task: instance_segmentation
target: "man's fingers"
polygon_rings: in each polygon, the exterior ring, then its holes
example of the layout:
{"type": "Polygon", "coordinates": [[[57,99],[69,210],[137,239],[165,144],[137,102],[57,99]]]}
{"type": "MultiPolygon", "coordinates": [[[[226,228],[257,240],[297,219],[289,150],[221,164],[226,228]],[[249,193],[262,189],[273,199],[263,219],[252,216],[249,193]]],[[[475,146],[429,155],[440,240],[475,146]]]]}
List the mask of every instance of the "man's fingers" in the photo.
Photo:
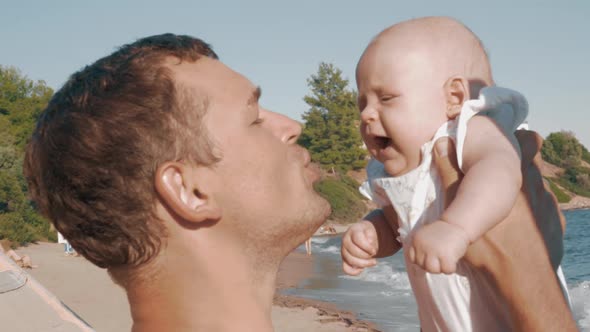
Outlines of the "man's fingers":
{"type": "Polygon", "coordinates": [[[541,148],[543,143],[543,139],[540,135],[533,131],[525,130],[518,130],[514,133],[519,143],[521,150],[522,159],[521,163],[524,170],[530,163],[532,163],[535,157],[539,152],[541,148]]]}
{"type": "Polygon", "coordinates": [[[444,137],[437,140],[434,147],[434,162],[441,179],[443,188],[446,192],[445,199],[445,207],[447,207],[454,198],[458,188],[460,179],[462,178],[462,174],[459,169],[457,162],[457,159],[454,142],[448,137],[444,137]]]}

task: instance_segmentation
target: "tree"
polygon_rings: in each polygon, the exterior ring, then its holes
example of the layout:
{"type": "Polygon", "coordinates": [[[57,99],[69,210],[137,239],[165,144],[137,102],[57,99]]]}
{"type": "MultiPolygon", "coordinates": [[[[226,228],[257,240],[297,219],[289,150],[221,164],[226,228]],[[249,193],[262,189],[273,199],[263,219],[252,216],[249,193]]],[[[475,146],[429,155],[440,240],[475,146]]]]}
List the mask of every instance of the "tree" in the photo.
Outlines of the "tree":
{"type": "Polygon", "coordinates": [[[18,244],[22,244],[42,238],[53,239],[54,235],[49,232],[49,223],[37,213],[28,198],[25,180],[22,171],[24,149],[36,123],[38,116],[47,104],[53,92],[43,81],[33,82],[23,75],[16,68],[0,66],[0,225],[0,239],[6,238],[18,244]]]}
{"type": "Polygon", "coordinates": [[[543,144],[541,152],[544,160],[555,165],[568,168],[575,167],[579,165],[585,150],[587,151],[581,143],[577,139],[573,133],[568,131],[560,131],[548,135],[543,144]]]}
{"type": "MultiPolygon", "coordinates": [[[[14,137],[14,146],[21,151],[23,151],[27,141],[31,135],[38,116],[47,104],[53,93],[52,89],[46,86],[44,81],[33,82],[23,75],[15,67],[4,67],[0,65],[0,119],[4,118],[9,121],[7,131],[14,137]]],[[[0,128],[3,132],[6,124],[0,123],[0,128]]],[[[3,142],[0,136],[0,144],[3,142]]]]}
{"type": "Polygon", "coordinates": [[[342,77],[342,71],[331,64],[325,63],[320,63],[317,73],[309,78],[307,82],[312,94],[304,96],[304,101],[311,107],[304,113],[303,117],[305,124],[299,143],[310,151],[313,160],[319,163],[325,169],[335,169],[342,170],[359,169],[365,166],[367,153],[363,146],[359,130],[359,117],[356,105],[356,92],[348,89],[348,81],[342,77]]]}
{"type": "Polygon", "coordinates": [[[590,153],[584,145],[582,145],[582,160],[587,161],[585,162],[590,163],[590,153]]]}

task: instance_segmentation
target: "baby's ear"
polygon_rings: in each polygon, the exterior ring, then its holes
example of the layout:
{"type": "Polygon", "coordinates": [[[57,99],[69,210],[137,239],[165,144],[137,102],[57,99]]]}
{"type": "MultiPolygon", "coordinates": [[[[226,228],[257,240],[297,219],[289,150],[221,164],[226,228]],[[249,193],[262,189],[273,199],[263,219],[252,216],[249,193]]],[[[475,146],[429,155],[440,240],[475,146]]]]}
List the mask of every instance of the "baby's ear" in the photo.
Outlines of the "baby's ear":
{"type": "Polygon", "coordinates": [[[469,84],[468,80],[462,76],[453,76],[446,81],[443,87],[447,105],[446,114],[449,119],[453,119],[457,117],[461,110],[462,106],[464,102],[470,99],[470,95],[469,84]]]}

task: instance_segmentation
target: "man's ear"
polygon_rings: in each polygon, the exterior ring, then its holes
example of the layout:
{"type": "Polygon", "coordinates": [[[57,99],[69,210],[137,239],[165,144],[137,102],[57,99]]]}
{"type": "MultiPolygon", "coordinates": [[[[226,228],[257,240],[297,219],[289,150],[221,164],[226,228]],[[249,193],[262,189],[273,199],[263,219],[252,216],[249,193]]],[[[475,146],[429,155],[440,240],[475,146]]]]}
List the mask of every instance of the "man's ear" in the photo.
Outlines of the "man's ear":
{"type": "Polygon", "coordinates": [[[462,106],[464,102],[470,99],[470,95],[469,84],[468,80],[462,76],[453,76],[446,81],[444,85],[444,90],[446,101],[447,107],[446,114],[449,119],[453,119],[457,117],[461,110],[462,106]]]}
{"type": "Polygon", "coordinates": [[[159,167],[156,172],[155,183],[155,188],[163,202],[167,207],[177,215],[186,221],[196,223],[211,220],[218,220],[221,216],[221,211],[217,206],[212,198],[201,190],[196,184],[200,180],[195,178],[195,174],[194,169],[178,162],[166,162],[159,167]]]}

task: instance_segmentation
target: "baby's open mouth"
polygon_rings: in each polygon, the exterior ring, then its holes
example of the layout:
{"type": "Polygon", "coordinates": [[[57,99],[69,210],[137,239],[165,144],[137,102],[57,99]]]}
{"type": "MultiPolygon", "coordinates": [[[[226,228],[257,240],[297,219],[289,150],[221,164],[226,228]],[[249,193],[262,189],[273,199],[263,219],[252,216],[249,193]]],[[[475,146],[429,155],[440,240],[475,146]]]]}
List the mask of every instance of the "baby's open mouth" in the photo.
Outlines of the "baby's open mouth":
{"type": "Polygon", "coordinates": [[[387,137],[383,136],[376,136],[374,139],[375,142],[379,149],[384,149],[387,147],[391,144],[391,139],[387,137]]]}

